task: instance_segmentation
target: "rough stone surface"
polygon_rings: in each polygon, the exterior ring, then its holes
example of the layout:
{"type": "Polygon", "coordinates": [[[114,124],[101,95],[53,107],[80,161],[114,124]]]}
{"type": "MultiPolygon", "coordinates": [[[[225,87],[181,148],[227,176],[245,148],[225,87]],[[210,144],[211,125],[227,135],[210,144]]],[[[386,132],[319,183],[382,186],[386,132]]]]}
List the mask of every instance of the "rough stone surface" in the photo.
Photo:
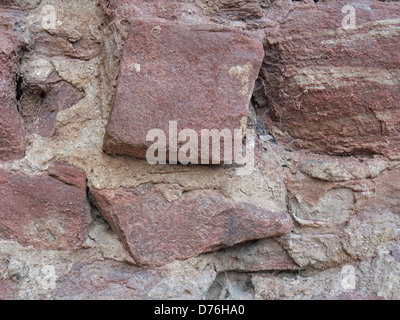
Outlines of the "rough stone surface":
{"type": "Polygon", "coordinates": [[[151,129],[160,129],[169,137],[169,121],[177,121],[178,133],[184,129],[191,129],[196,131],[199,137],[201,129],[229,129],[233,133],[235,129],[243,129],[248,117],[248,105],[264,54],[261,43],[233,30],[203,25],[188,25],[149,20],[136,20],[132,26],[124,50],[117,87],[113,102],[113,106],[104,141],[104,150],[111,154],[123,154],[145,159],[147,148],[154,143],[145,139],[151,129]]]}
{"type": "MultiPolygon", "coordinates": [[[[0,0],[0,70],[1,76],[0,133],[0,168],[0,299],[346,299],[400,299],[400,195],[400,159],[398,135],[398,38],[399,2],[360,0],[335,1],[249,0],[148,0],[55,0],[29,1],[0,0]],[[256,129],[254,170],[247,176],[237,176],[237,166],[192,166],[150,165],[144,160],[106,154],[102,148],[116,90],[122,87],[132,93],[135,88],[129,80],[121,85],[119,77],[125,49],[136,36],[129,33],[136,21],[161,24],[177,30],[190,26],[183,34],[196,35],[192,28],[231,31],[213,33],[256,39],[264,44],[265,58],[258,79],[249,84],[248,100],[254,85],[246,127],[256,129]],[[260,230],[264,220],[251,230],[252,223],[260,220],[260,214],[269,212],[290,216],[292,231],[284,235],[265,239],[268,228],[260,230]],[[349,4],[356,8],[356,30],[341,29],[343,6],[349,4]],[[54,30],[43,24],[47,4],[55,8],[54,30]],[[86,176],[94,198],[102,200],[101,212],[86,199],[86,176]],[[148,238],[155,230],[145,233],[154,220],[163,234],[148,238]],[[195,237],[186,231],[201,230],[209,238],[195,237]],[[3,137],[17,140],[2,150],[3,137]],[[134,237],[129,223],[142,233],[134,237]],[[232,244],[252,236],[261,239],[232,244]],[[13,123],[11,132],[3,122],[13,123]],[[200,199],[216,204],[212,208],[200,199]],[[139,265],[150,262],[160,266],[139,265]]],[[[203,91],[195,89],[191,77],[183,87],[203,100],[207,97],[203,91]]],[[[179,64],[201,73],[198,62],[177,59],[179,64]]],[[[153,92],[158,85],[148,79],[146,92],[153,92]]],[[[147,54],[149,58],[166,53],[155,50],[147,54]]],[[[245,110],[248,103],[244,99],[235,106],[245,110]]],[[[231,87],[224,77],[220,88],[231,87]]],[[[138,77],[135,65],[131,77],[138,77]]],[[[161,67],[153,70],[159,78],[161,67]]],[[[210,77],[210,90],[216,90],[210,77]]],[[[227,96],[217,92],[216,99],[227,96]]]]}
{"type": "Polygon", "coordinates": [[[25,125],[25,130],[28,134],[37,133],[44,137],[50,137],[54,132],[54,126],[57,115],[59,111],[70,108],[78,102],[84,97],[83,93],[78,90],[69,83],[60,80],[45,91],[43,91],[37,88],[33,89],[24,84],[24,93],[21,100],[21,116],[23,117],[25,125]]]}
{"type": "Polygon", "coordinates": [[[33,0],[0,0],[0,6],[3,7],[15,9],[16,8],[31,9],[37,7],[37,6],[40,2],[41,1],[33,0]]]}
{"type": "Polygon", "coordinates": [[[354,159],[353,163],[350,161],[343,161],[343,159],[338,159],[334,162],[326,159],[318,161],[309,160],[301,164],[300,170],[313,178],[328,181],[335,182],[357,180],[361,180],[371,178],[375,178],[381,174],[384,170],[388,168],[388,164],[385,160],[379,159],[373,159],[369,160],[362,159],[361,161],[354,159]]]}
{"type": "Polygon", "coordinates": [[[32,176],[15,173],[9,173],[0,169],[0,217],[0,239],[15,240],[25,245],[33,245],[39,248],[48,249],[74,249],[79,247],[86,237],[89,223],[89,210],[86,195],[86,175],[82,170],[61,164],[56,164],[50,171],[50,175],[32,176]]]}
{"type": "Polygon", "coordinates": [[[398,3],[382,3],[374,1],[363,1],[360,5],[355,4],[357,29],[342,29],[342,9],[346,2],[330,1],[320,5],[309,4],[297,5],[290,11],[279,9],[274,13],[286,21],[277,28],[267,28],[265,45],[266,57],[261,74],[265,87],[266,102],[269,109],[269,125],[278,127],[288,135],[276,135],[279,141],[299,149],[309,149],[318,153],[341,154],[399,154],[399,122],[400,99],[398,87],[400,82],[399,59],[399,35],[397,31],[399,26],[398,3]]]}
{"type": "Polygon", "coordinates": [[[224,248],[213,254],[213,258],[215,259],[215,265],[218,272],[226,272],[234,270],[240,272],[253,272],[269,270],[296,270],[302,268],[297,264],[295,263],[282,246],[278,243],[276,239],[264,239],[253,242],[249,242],[229,248],[224,248]]]}
{"type": "Polygon", "coordinates": [[[359,217],[352,219],[344,231],[343,236],[344,244],[344,248],[353,258],[366,259],[377,256],[380,250],[381,244],[385,244],[397,241],[400,236],[399,227],[400,221],[398,217],[389,214],[375,213],[366,213],[359,217]]]}
{"type": "Polygon", "coordinates": [[[18,112],[16,97],[18,62],[20,55],[20,43],[10,35],[0,31],[0,160],[4,161],[11,160],[22,157],[25,151],[25,141],[22,120],[18,112]]]}
{"type": "Polygon", "coordinates": [[[185,259],[220,247],[229,246],[249,240],[280,236],[291,231],[291,223],[286,213],[273,213],[246,203],[236,203],[226,199],[220,192],[202,191],[194,191],[184,194],[181,198],[170,203],[150,185],[144,185],[134,190],[92,190],[93,200],[105,218],[120,236],[136,262],[141,265],[159,265],[177,259],[185,259]]]}

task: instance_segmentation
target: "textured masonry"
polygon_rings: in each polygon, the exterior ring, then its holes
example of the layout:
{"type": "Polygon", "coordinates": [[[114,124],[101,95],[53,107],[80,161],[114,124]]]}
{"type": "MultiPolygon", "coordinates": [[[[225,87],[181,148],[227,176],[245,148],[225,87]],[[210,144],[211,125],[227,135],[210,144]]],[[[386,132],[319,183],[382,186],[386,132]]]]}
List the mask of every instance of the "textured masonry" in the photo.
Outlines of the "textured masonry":
{"type": "Polygon", "coordinates": [[[247,203],[236,202],[226,199],[220,192],[204,191],[195,191],[187,193],[178,200],[170,203],[150,185],[144,185],[134,190],[109,190],[93,191],[93,200],[112,227],[119,235],[137,263],[141,265],[162,265],[177,259],[186,259],[203,253],[250,240],[280,236],[289,233],[291,229],[291,221],[286,212],[274,213],[247,203]]]}
{"type": "Polygon", "coordinates": [[[25,150],[25,140],[22,117],[18,114],[16,95],[18,69],[18,63],[20,56],[21,43],[17,39],[6,33],[0,31],[0,160],[4,161],[8,161],[23,157],[25,150]]]}
{"type": "Polygon", "coordinates": [[[267,125],[277,127],[287,133],[278,138],[281,142],[299,149],[306,148],[318,153],[341,154],[399,154],[400,128],[400,68],[400,36],[398,31],[400,24],[399,15],[395,6],[374,2],[370,2],[356,6],[357,29],[345,30],[341,28],[343,16],[342,12],[343,2],[332,2],[319,6],[301,6],[296,10],[288,14],[286,23],[277,30],[267,29],[267,39],[265,44],[266,58],[261,73],[265,86],[265,95],[269,110],[270,119],[267,125]]]}
{"type": "Polygon", "coordinates": [[[400,299],[400,223],[399,74],[399,1],[349,0],[302,1],[282,0],[40,0],[0,0],[0,299],[356,299],[400,299]],[[236,176],[234,166],[168,165],[151,166],[140,158],[147,147],[142,136],[148,129],[158,127],[165,130],[171,117],[184,127],[247,128],[256,128],[254,172],[247,176],[236,176]],[[341,26],[343,5],[355,6],[357,29],[344,31],[341,26]],[[54,6],[56,29],[42,28],[46,4],[54,6]],[[348,276],[354,276],[356,287],[349,288],[348,276]]]}

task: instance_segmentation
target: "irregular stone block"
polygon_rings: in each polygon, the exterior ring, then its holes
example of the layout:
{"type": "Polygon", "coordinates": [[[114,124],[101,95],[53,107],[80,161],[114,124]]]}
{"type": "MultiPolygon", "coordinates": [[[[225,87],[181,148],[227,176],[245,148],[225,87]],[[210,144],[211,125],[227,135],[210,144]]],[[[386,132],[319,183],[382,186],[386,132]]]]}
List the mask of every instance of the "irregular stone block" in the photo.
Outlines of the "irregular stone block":
{"type": "Polygon", "coordinates": [[[184,259],[196,256],[202,253],[250,240],[279,236],[291,232],[291,221],[287,213],[273,213],[250,204],[228,200],[221,193],[214,191],[195,191],[184,193],[181,198],[170,203],[159,193],[157,193],[151,184],[141,186],[136,189],[100,190],[92,189],[91,192],[93,200],[102,214],[112,227],[120,236],[125,245],[139,265],[161,265],[177,259],[184,259]]]}
{"type": "Polygon", "coordinates": [[[100,40],[83,37],[79,38],[79,34],[77,35],[73,34],[71,35],[61,31],[59,32],[54,31],[52,35],[43,31],[39,38],[35,41],[33,49],[36,53],[48,57],[66,56],[72,58],[72,59],[89,60],[94,58],[100,54],[100,40]],[[75,38],[76,35],[78,38],[75,38]]]}
{"type": "Polygon", "coordinates": [[[86,195],[86,176],[83,170],[64,164],[56,163],[49,170],[50,174],[33,176],[17,173],[10,173],[0,169],[0,239],[14,240],[24,245],[31,245],[43,249],[77,249],[86,238],[90,221],[90,209],[86,195]]]}
{"type": "Polygon", "coordinates": [[[378,255],[380,248],[391,243],[396,243],[400,238],[400,233],[399,229],[400,223],[400,218],[396,215],[390,213],[373,212],[364,212],[351,220],[341,236],[343,240],[343,246],[346,252],[354,259],[365,260],[372,258],[378,255]]]}
{"type": "Polygon", "coordinates": [[[295,263],[284,248],[278,243],[276,239],[265,239],[253,242],[249,242],[229,248],[226,248],[212,254],[215,262],[215,268],[219,273],[233,270],[239,272],[253,272],[279,270],[298,270],[302,268],[295,263]]]}
{"type": "MultiPolygon", "coordinates": [[[[246,124],[250,99],[264,54],[262,45],[259,41],[253,40],[242,33],[228,29],[197,25],[189,25],[141,19],[134,22],[125,45],[112,112],[106,130],[104,149],[107,153],[132,156],[145,159],[147,149],[154,143],[146,140],[147,133],[153,129],[160,129],[165,132],[169,141],[169,121],[177,121],[178,132],[184,129],[192,129],[200,136],[201,129],[229,129],[233,133],[235,129],[244,129],[246,124]]],[[[178,148],[185,143],[180,141],[178,148]]]]}
{"type": "MultiPolygon", "coordinates": [[[[356,29],[342,29],[342,21],[347,15],[341,11],[346,3],[333,1],[319,5],[295,3],[277,32],[271,30],[267,31],[266,58],[261,72],[265,87],[266,104],[270,115],[269,127],[276,126],[287,135],[275,135],[281,143],[297,148],[305,148],[319,153],[340,154],[394,154],[400,152],[400,90],[400,57],[398,53],[400,49],[399,18],[399,3],[382,3],[374,1],[359,1],[354,4],[356,19],[356,29]]],[[[287,11],[283,10],[279,15],[286,15],[287,11]]]]}
{"type": "Polygon", "coordinates": [[[7,33],[0,32],[0,161],[11,161],[23,157],[25,150],[25,139],[22,119],[18,112],[16,99],[17,93],[17,78],[19,54],[20,44],[7,33]]]}
{"type": "Polygon", "coordinates": [[[341,273],[341,268],[335,268],[317,272],[311,275],[301,272],[291,273],[282,273],[278,275],[270,272],[268,273],[255,273],[252,277],[252,282],[254,286],[255,295],[255,299],[262,300],[312,300],[316,299],[320,300],[338,296],[343,290],[341,283],[343,277],[341,273]]]}
{"type": "Polygon", "coordinates": [[[173,1],[159,0],[149,0],[145,1],[137,0],[101,0],[100,2],[104,11],[109,15],[113,17],[131,19],[134,17],[139,17],[162,18],[168,20],[174,20],[183,14],[183,10],[189,1],[185,0],[177,0],[173,1]]]}

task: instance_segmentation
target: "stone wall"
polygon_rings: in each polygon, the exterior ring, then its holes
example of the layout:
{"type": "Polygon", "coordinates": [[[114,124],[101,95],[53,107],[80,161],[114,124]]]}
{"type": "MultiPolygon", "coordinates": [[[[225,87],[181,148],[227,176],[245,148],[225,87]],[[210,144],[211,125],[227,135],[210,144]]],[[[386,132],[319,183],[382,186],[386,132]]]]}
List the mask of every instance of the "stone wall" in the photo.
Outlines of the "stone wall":
{"type": "Polygon", "coordinates": [[[0,0],[0,299],[399,299],[400,273],[400,90],[400,5],[399,1],[183,0],[69,0],[0,0]],[[166,131],[171,120],[178,120],[178,129],[191,128],[200,136],[201,129],[255,129],[255,166],[249,174],[238,175],[238,164],[175,164],[172,157],[164,164],[150,165],[146,160],[146,132],[157,127],[166,131]],[[355,27],[343,28],[345,5],[355,8],[355,27]]]}

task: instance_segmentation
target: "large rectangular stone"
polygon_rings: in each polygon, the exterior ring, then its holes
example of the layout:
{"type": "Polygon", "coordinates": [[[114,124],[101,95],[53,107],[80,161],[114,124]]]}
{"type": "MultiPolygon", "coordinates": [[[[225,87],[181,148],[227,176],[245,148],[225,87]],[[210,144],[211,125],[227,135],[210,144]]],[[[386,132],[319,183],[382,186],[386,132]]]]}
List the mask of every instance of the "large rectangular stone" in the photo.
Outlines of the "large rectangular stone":
{"type": "MultiPolygon", "coordinates": [[[[127,155],[145,159],[147,149],[153,142],[146,141],[146,134],[153,129],[161,129],[168,135],[169,121],[177,121],[178,132],[184,129],[192,129],[200,136],[201,129],[230,129],[232,133],[236,129],[243,129],[246,124],[250,99],[264,54],[262,45],[259,41],[251,39],[243,33],[229,29],[200,25],[189,25],[153,20],[139,19],[134,22],[125,45],[112,111],[106,131],[104,142],[104,150],[111,154],[127,155]]],[[[178,147],[185,144],[181,142],[178,147]]]]}

